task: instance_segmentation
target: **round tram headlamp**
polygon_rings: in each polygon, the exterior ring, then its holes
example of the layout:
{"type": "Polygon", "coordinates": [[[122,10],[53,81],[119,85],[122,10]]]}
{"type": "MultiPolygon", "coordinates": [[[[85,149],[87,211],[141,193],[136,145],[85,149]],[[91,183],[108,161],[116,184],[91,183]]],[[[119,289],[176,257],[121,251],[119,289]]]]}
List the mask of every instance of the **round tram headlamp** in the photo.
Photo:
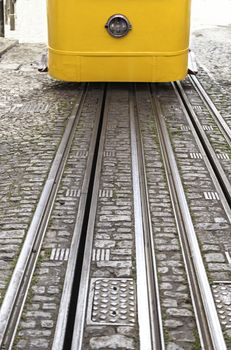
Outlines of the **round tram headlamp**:
{"type": "Polygon", "coordinates": [[[108,20],[105,26],[105,27],[110,35],[116,38],[125,37],[132,28],[131,24],[125,16],[120,14],[116,14],[116,15],[111,16],[108,20]]]}

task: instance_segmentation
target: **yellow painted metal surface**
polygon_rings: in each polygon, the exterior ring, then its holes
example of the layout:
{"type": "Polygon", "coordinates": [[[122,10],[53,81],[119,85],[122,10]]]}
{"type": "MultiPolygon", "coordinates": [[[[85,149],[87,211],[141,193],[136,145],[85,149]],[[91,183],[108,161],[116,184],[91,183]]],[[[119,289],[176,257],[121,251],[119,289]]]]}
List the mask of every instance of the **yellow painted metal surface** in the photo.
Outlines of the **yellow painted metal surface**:
{"type": "Polygon", "coordinates": [[[55,78],[67,81],[136,81],[155,82],[179,80],[185,77],[187,73],[190,18],[190,0],[88,0],[48,0],[48,40],[49,50],[48,56],[49,74],[55,78]],[[132,30],[124,38],[115,38],[109,35],[105,27],[107,21],[113,14],[122,14],[126,16],[132,25],[132,30]]]}

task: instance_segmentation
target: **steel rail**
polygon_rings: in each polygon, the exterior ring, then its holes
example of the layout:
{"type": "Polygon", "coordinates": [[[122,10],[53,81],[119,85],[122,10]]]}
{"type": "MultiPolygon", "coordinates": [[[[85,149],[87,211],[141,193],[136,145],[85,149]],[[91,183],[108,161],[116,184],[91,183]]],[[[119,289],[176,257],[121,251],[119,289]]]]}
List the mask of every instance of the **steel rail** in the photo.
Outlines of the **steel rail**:
{"type": "MultiPolygon", "coordinates": [[[[106,127],[108,120],[108,112],[110,97],[110,90],[108,87],[105,94],[104,110],[102,112],[102,130],[101,130],[99,143],[96,162],[95,169],[95,175],[93,181],[93,188],[91,197],[91,201],[89,211],[89,216],[87,224],[86,238],[85,236],[86,243],[84,248],[82,265],[81,268],[81,275],[79,285],[78,297],[74,322],[74,326],[71,336],[71,350],[81,350],[83,341],[85,320],[86,314],[90,273],[93,240],[94,236],[94,227],[96,216],[99,186],[100,184],[100,176],[103,158],[103,150],[106,134],[106,127]]],[[[53,350],[57,350],[54,347],[53,350]]]]}
{"type": "Polygon", "coordinates": [[[62,138],[54,159],[34,214],[28,231],[23,244],[20,254],[5,295],[0,311],[0,349],[11,349],[28,291],[39,254],[50,216],[66,162],[74,136],[75,131],[85,99],[87,91],[87,86],[83,85],[82,90],[76,102],[69,118],[62,138]]]}
{"type": "MultiPolygon", "coordinates": [[[[142,350],[163,349],[158,347],[161,343],[159,332],[156,332],[155,329],[151,323],[153,316],[152,303],[147,292],[151,289],[148,283],[148,267],[150,268],[150,265],[147,266],[147,251],[145,248],[145,242],[148,238],[146,237],[145,226],[147,227],[148,223],[146,222],[144,214],[142,211],[142,207],[146,194],[142,193],[141,183],[140,180],[142,175],[141,166],[139,159],[137,130],[136,126],[135,111],[135,100],[134,93],[130,92],[129,99],[130,126],[131,132],[131,145],[132,167],[133,200],[134,204],[134,225],[135,235],[136,257],[136,267],[137,289],[137,297],[138,319],[140,339],[139,348],[142,350]],[[158,337],[158,340],[156,344],[156,337],[158,337]]],[[[161,321],[157,316],[158,322],[161,321]]]]}
{"type": "Polygon", "coordinates": [[[231,223],[231,215],[230,211],[231,203],[231,185],[229,179],[228,179],[224,170],[221,165],[211,144],[203,128],[186,95],[180,82],[177,82],[172,84],[176,94],[184,107],[185,114],[189,120],[190,117],[191,125],[191,129],[195,129],[198,136],[196,138],[200,140],[200,142],[203,146],[203,150],[205,151],[206,155],[211,163],[216,176],[213,176],[214,182],[216,182],[216,177],[222,190],[218,190],[221,197],[224,208],[231,223]]]}
{"type": "Polygon", "coordinates": [[[192,259],[192,264],[187,265],[187,269],[191,271],[189,276],[195,270],[195,277],[192,282],[190,278],[190,286],[194,308],[196,306],[195,313],[200,317],[197,317],[197,321],[200,325],[198,330],[201,338],[201,343],[202,349],[211,350],[225,350],[227,349],[222,332],[220,323],[209,283],[205,269],[198,242],[192,221],[187,201],[185,195],[179,172],[167,128],[158,98],[155,92],[153,90],[153,103],[158,127],[161,138],[162,147],[164,147],[167,157],[167,161],[171,170],[170,173],[172,178],[170,178],[168,173],[168,181],[173,183],[171,195],[176,197],[179,209],[175,206],[174,209],[178,214],[178,225],[183,225],[185,235],[184,239],[181,235],[181,242],[189,246],[184,253],[184,259],[186,255],[192,259]],[[195,295],[192,293],[194,289],[193,284],[196,280],[195,290],[199,289],[199,299],[195,300],[195,295]],[[204,316],[200,313],[205,312],[204,316]],[[206,321],[206,326],[205,324],[202,320],[206,321]],[[188,256],[188,250],[190,253],[188,256]],[[202,306],[202,311],[200,306],[202,306]]]}
{"type": "MultiPolygon", "coordinates": [[[[154,235],[152,227],[151,212],[149,199],[147,175],[145,165],[144,147],[139,120],[139,113],[137,103],[137,88],[135,88],[135,95],[131,97],[130,108],[132,111],[132,116],[131,121],[132,125],[131,132],[133,133],[134,145],[137,149],[135,156],[136,167],[138,167],[137,171],[139,178],[139,182],[141,199],[140,203],[142,212],[142,217],[140,221],[143,228],[144,240],[143,238],[145,261],[146,265],[147,285],[148,295],[150,326],[149,324],[151,335],[152,349],[161,350],[165,349],[164,333],[159,290],[157,264],[155,254],[156,249],[155,248],[154,235]]],[[[143,287],[141,285],[138,289],[143,287]]]]}
{"type": "Polygon", "coordinates": [[[205,104],[210,112],[211,115],[215,121],[217,125],[224,135],[225,136],[228,143],[231,144],[231,130],[218,110],[206,92],[196,76],[194,75],[189,75],[189,79],[191,83],[205,104]]]}
{"type": "MultiPolygon", "coordinates": [[[[76,266],[81,249],[80,244],[82,235],[84,235],[83,229],[85,224],[85,214],[87,210],[89,196],[91,196],[90,189],[90,185],[94,164],[95,151],[97,142],[101,119],[102,107],[104,102],[105,86],[103,85],[102,91],[96,114],[95,125],[91,139],[91,142],[89,150],[89,154],[84,178],[81,193],[79,204],[77,212],[74,230],[70,249],[68,262],[66,271],[61,300],[59,308],[59,312],[55,330],[54,338],[52,346],[52,350],[63,350],[64,348],[65,339],[67,336],[67,332],[71,334],[71,329],[68,329],[68,320],[70,316],[70,311],[73,306],[72,294],[73,292],[76,266]]],[[[77,299],[78,291],[74,291],[77,299]]]]}

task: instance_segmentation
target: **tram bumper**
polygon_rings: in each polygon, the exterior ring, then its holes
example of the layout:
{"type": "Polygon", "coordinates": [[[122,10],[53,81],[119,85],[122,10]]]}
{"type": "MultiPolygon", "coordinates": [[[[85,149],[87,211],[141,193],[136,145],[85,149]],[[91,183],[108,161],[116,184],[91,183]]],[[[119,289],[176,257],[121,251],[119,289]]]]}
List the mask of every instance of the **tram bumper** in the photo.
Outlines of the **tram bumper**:
{"type": "Polygon", "coordinates": [[[184,79],[187,73],[188,50],[175,54],[157,56],[149,54],[150,55],[139,55],[133,54],[124,56],[114,55],[108,55],[104,54],[100,55],[93,55],[92,53],[88,55],[67,55],[52,51],[49,52],[49,74],[55,78],[67,81],[96,81],[117,81],[121,82],[125,81],[132,82],[136,81],[141,82],[149,81],[151,82],[158,81],[160,82],[178,80],[184,79]]]}

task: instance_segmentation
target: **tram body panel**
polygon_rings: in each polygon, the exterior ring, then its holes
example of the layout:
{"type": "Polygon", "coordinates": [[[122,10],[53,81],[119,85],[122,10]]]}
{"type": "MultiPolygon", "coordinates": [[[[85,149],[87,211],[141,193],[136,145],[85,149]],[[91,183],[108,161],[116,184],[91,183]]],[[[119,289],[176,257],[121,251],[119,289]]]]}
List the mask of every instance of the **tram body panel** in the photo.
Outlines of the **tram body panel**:
{"type": "Polygon", "coordinates": [[[141,2],[137,0],[119,0],[115,3],[108,0],[70,0],[64,3],[63,0],[48,0],[49,74],[58,79],[72,81],[170,81],[184,78],[187,73],[187,66],[189,35],[190,9],[190,0],[145,0],[141,2]],[[121,38],[115,38],[108,33],[105,27],[107,20],[114,14],[121,14],[127,17],[133,27],[126,36],[121,38]]]}

